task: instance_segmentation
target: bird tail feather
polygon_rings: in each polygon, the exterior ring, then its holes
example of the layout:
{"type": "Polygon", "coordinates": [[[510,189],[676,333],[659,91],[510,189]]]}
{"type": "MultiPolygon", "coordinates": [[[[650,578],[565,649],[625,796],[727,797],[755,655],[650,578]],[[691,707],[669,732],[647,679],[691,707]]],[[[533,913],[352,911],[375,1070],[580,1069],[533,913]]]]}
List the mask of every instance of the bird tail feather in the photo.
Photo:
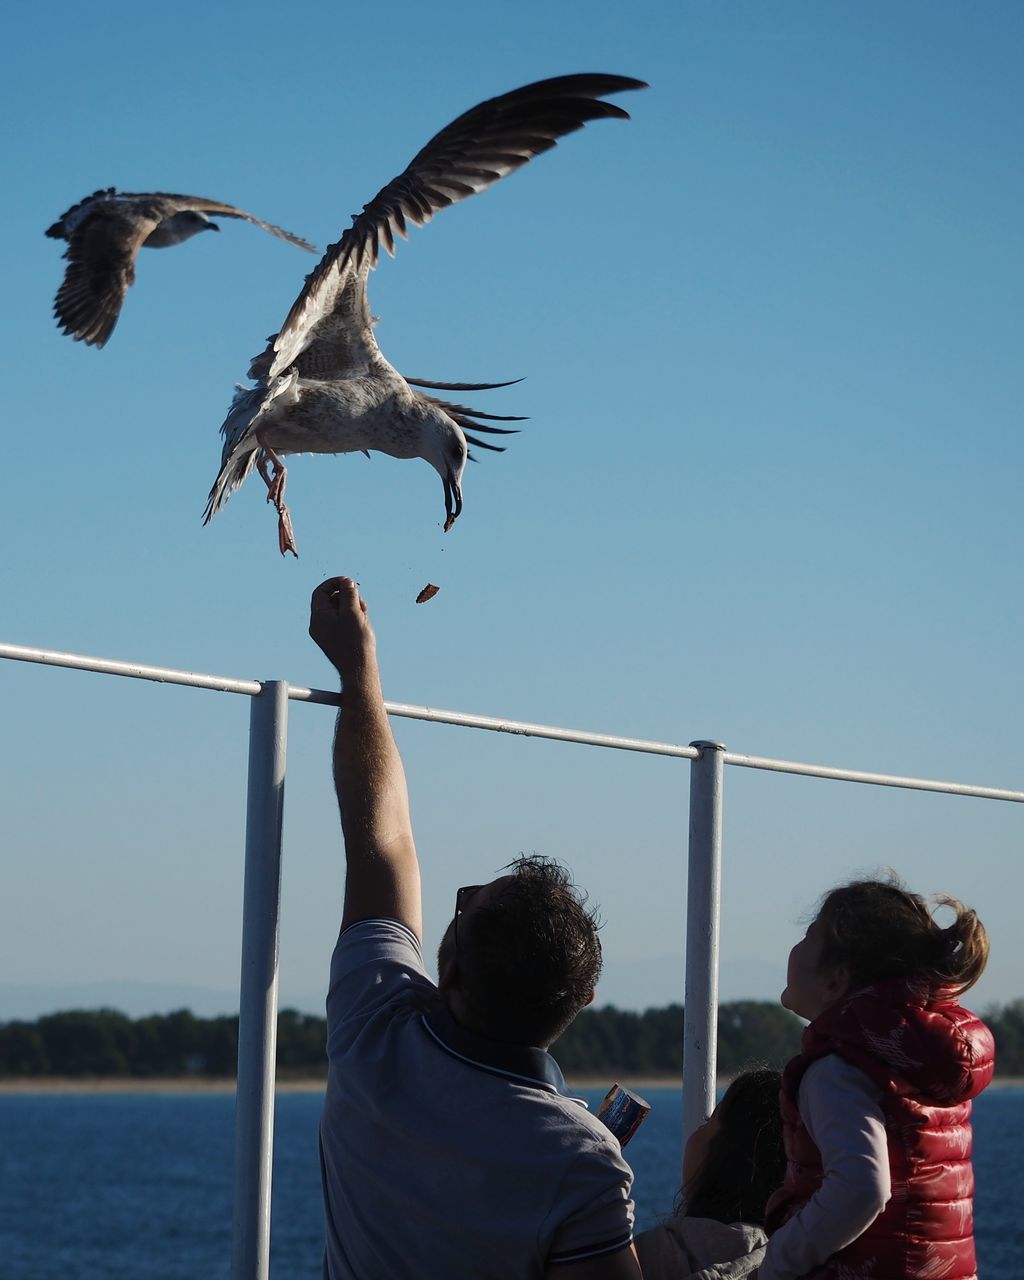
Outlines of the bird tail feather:
{"type": "Polygon", "coordinates": [[[222,507],[233,492],[242,485],[254,468],[260,446],[255,434],[249,429],[274,397],[265,385],[249,388],[237,384],[231,407],[220,430],[224,438],[221,467],[209,494],[202,523],[207,524],[215,513],[222,507]]]}
{"type": "Polygon", "coordinates": [[[241,486],[254,468],[259,450],[257,445],[252,451],[229,458],[222,467],[211,489],[203,518],[203,525],[208,524],[213,515],[222,507],[233,492],[241,486]]]}

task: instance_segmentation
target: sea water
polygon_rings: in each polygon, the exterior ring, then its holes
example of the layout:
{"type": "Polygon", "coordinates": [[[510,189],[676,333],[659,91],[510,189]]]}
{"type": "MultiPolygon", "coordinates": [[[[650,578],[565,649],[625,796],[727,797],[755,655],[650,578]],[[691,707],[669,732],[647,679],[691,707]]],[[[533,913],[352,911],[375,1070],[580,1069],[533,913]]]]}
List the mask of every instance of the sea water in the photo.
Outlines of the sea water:
{"type": "MultiPolygon", "coordinates": [[[[56,1276],[87,1280],[229,1280],[231,1255],[234,1097],[226,1093],[106,1094],[0,1094],[0,1280],[52,1280],[56,1276]]],[[[1024,1086],[990,1088],[975,1104],[976,1237],[981,1280],[1003,1280],[1024,1274],[1024,1217],[1020,1210],[1020,1189],[1024,1182],[1024,1086]]],[[[319,1280],[323,1234],[317,1142],[321,1094],[285,1093],[277,1096],[270,1273],[282,1280],[319,1280]]],[[[679,1184],[681,1095],[677,1087],[641,1090],[653,1109],[626,1151],[636,1173],[635,1192],[639,1230],[670,1211],[679,1184]]],[[[581,1091],[593,1107],[603,1097],[603,1090],[581,1091]]]]}

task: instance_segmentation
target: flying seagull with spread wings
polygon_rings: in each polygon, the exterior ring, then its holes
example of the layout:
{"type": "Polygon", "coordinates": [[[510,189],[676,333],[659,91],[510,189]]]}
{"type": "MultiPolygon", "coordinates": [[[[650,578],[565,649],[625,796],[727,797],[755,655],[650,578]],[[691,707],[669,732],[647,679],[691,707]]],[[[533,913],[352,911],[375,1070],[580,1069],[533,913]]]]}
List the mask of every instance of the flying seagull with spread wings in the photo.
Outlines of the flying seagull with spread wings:
{"type": "Polygon", "coordinates": [[[239,387],[221,431],[224,438],[221,469],[210,492],[203,523],[207,523],[256,467],[279,514],[279,549],[297,555],[290,515],[284,501],[286,470],[281,457],[294,453],[382,452],[397,458],[424,458],[443,479],[447,532],[462,510],[462,478],[470,444],[501,451],[470,432],[507,434],[509,430],[482,425],[480,419],[507,420],[424,394],[417,387],[445,390],[482,390],[509,384],[445,383],[403,378],[385,358],[376,343],[367,296],[367,274],[377,263],[381,245],[393,256],[396,233],[405,238],[408,224],[424,225],[440,210],[490,186],[592,119],[629,117],[624,110],[601,99],[608,94],[648,87],[641,81],[616,75],[577,74],[540,81],[479,104],[444,128],[364,207],[310,275],[281,328],[248,369],[256,387],[239,387]]]}
{"type": "Polygon", "coordinates": [[[54,315],[66,335],[101,348],[109,338],[119,316],[127,291],[135,277],[135,259],[140,247],[161,248],[178,244],[201,232],[221,230],[210,214],[246,220],[314,254],[317,249],[305,240],[232,205],[200,197],[165,193],[129,193],[110,188],[95,192],[67,210],[45,233],[49,237],[69,241],[64,255],[69,264],[54,303],[54,315]]]}

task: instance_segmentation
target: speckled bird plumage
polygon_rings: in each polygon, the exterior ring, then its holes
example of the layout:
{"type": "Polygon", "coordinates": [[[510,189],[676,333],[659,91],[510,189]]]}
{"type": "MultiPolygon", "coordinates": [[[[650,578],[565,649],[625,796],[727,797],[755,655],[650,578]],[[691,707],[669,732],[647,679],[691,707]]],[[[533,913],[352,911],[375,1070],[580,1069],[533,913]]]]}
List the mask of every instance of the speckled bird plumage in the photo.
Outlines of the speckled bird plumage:
{"type": "Polygon", "coordinates": [[[203,522],[207,522],[256,467],[279,514],[279,548],[297,554],[284,494],[284,454],[377,451],[398,458],[422,457],[438,471],[444,485],[447,532],[462,509],[462,476],[470,445],[501,451],[474,433],[508,433],[483,422],[520,420],[481,413],[416,389],[480,391],[509,383],[444,383],[405,378],[388,362],[375,341],[366,288],[369,271],[376,266],[381,246],[393,255],[396,234],[405,237],[408,223],[425,224],[441,209],[487,188],[589,121],[601,118],[629,119],[625,110],[601,100],[603,95],[646,87],[642,81],[614,75],[580,74],[540,81],[477,105],[435,135],[400,174],[377,193],[313,270],[280,329],[248,370],[256,386],[238,388],[223,428],[222,466],[209,495],[203,522]]]}

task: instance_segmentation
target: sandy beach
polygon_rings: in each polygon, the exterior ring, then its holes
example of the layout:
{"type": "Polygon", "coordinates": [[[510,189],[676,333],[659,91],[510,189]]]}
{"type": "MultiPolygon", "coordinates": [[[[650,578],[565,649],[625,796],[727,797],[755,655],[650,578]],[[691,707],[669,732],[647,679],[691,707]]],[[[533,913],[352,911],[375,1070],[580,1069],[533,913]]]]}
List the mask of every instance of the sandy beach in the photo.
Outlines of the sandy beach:
{"type": "MultiPolygon", "coordinates": [[[[59,1077],[37,1076],[0,1079],[0,1094],[125,1094],[190,1093],[229,1094],[235,1092],[237,1082],[232,1078],[191,1076],[179,1077],[59,1077]]],[[[304,1078],[292,1080],[278,1080],[275,1087],[278,1093],[323,1092],[326,1079],[304,1078]]]]}
{"type": "MultiPolygon", "coordinates": [[[[192,1093],[226,1094],[235,1093],[235,1080],[231,1078],[194,1076],[141,1078],[131,1077],[59,1077],[37,1076],[0,1079],[0,1095],[27,1094],[125,1094],[192,1093]]],[[[631,1077],[627,1072],[597,1077],[574,1077],[567,1080],[570,1089],[608,1089],[614,1082],[639,1092],[646,1088],[672,1087],[679,1083],[678,1077],[672,1075],[631,1077]]],[[[282,1094],[323,1092],[325,1085],[325,1078],[278,1079],[275,1092],[282,1094]]],[[[997,1077],[989,1088],[1024,1086],[1023,1077],[997,1077]]],[[[721,1077],[718,1086],[725,1087],[729,1082],[729,1077],[721,1077]]]]}
{"type": "MultiPolygon", "coordinates": [[[[235,1093],[234,1078],[192,1076],[180,1077],[63,1077],[35,1076],[0,1079],[0,1094],[59,1094],[235,1093]]],[[[655,1087],[672,1087],[679,1079],[672,1075],[635,1077],[621,1074],[598,1077],[569,1078],[568,1083],[572,1089],[606,1089],[616,1082],[634,1090],[655,1087]]],[[[279,1079],[276,1083],[277,1093],[316,1093],[325,1090],[325,1078],[309,1078],[279,1079]]]]}

